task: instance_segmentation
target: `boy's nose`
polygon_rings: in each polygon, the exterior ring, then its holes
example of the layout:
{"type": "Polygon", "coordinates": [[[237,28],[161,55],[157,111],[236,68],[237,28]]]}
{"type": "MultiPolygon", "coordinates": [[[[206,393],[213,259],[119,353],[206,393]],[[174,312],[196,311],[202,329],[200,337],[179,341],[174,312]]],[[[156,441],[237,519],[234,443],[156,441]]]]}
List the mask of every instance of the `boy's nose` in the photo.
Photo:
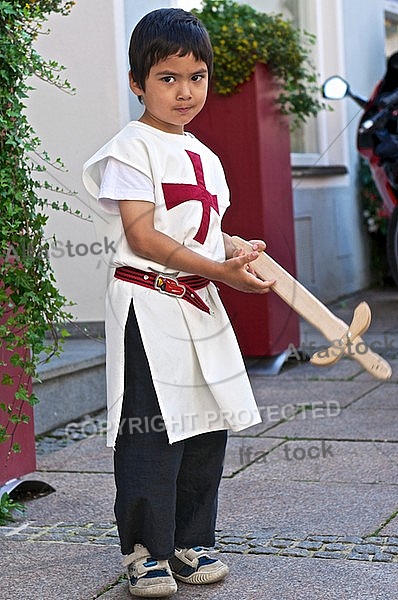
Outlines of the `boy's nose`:
{"type": "Polygon", "coordinates": [[[177,98],[183,100],[185,100],[191,98],[192,96],[190,89],[189,83],[181,83],[177,98]]]}

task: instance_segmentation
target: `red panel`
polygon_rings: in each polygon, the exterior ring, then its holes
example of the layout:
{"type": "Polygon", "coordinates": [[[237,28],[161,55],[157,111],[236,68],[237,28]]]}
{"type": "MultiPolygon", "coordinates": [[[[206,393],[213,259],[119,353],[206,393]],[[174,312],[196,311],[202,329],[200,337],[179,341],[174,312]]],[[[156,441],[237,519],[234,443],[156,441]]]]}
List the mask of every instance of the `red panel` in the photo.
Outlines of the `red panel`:
{"type": "MultiPolygon", "coordinates": [[[[276,88],[266,66],[259,64],[252,79],[243,85],[241,92],[229,97],[224,97],[211,93],[203,110],[187,128],[218,154],[224,166],[231,193],[231,206],[223,219],[223,230],[231,234],[236,234],[246,239],[262,239],[266,241],[269,254],[295,276],[295,256],[290,157],[290,139],[287,121],[278,111],[274,102],[276,88]]],[[[231,318],[244,355],[249,356],[273,356],[285,350],[290,344],[299,345],[299,323],[297,314],[293,311],[272,292],[266,296],[244,295],[222,285],[222,297],[231,318]]]]}
{"type": "MultiPolygon", "coordinates": [[[[33,472],[36,468],[36,457],[33,412],[33,408],[26,402],[14,400],[14,395],[20,384],[23,380],[21,370],[15,367],[6,367],[0,366],[0,383],[5,373],[10,374],[14,380],[14,385],[0,385],[0,402],[12,407],[13,414],[20,413],[28,415],[30,419],[28,423],[21,423],[14,425],[8,421],[8,417],[4,411],[0,409],[0,425],[5,426],[10,437],[6,442],[0,444],[0,486],[11,479],[33,472]],[[15,443],[21,444],[21,452],[17,453],[11,451],[11,447],[15,443]]],[[[4,348],[0,346],[0,362],[6,361],[10,354],[4,348]]],[[[31,381],[29,380],[28,384],[29,390],[31,394],[31,381]]]]}

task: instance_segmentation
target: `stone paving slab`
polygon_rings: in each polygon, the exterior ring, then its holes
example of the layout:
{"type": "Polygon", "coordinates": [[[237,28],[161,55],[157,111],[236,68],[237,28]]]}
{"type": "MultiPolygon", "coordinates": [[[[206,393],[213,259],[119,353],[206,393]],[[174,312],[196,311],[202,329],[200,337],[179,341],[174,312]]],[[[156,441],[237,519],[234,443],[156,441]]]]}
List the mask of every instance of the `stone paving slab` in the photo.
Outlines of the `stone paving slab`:
{"type": "Polygon", "coordinates": [[[333,535],[356,535],[365,536],[370,535],[390,519],[397,509],[397,486],[384,484],[379,486],[355,483],[351,484],[330,482],[294,481],[277,481],[264,479],[264,469],[251,467],[237,475],[232,479],[224,479],[220,489],[218,527],[223,530],[257,530],[271,527],[279,531],[286,531],[294,535],[321,533],[333,535]]]}
{"type": "Polygon", "coordinates": [[[279,384],[278,393],[274,396],[274,388],[263,382],[262,390],[254,388],[256,398],[262,418],[262,422],[241,432],[231,434],[231,436],[245,437],[255,437],[269,432],[271,436],[278,436],[278,432],[274,433],[275,428],[278,424],[290,419],[297,413],[296,420],[309,419],[316,419],[336,416],[342,408],[348,406],[364,396],[376,387],[380,387],[379,383],[370,382],[332,381],[316,381],[301,380],[289,382],[287,393],[283,393],[287,383],[279,384]]]}
{"type": "Polygon", "coordinates": [[[122,573],[119,548],[88,546],[73,544],[18,542],[2,539],[1,541],[1,552],[2,568],[0,572],[0,597],[4,600],[85,600],[97,598],[107,587],[115,582],[122,573]]]}
{"type": "Polygon", "coordinates": [[[22,517],[18,517],[16,521],[31,522],[38,524],[53,524],[60,521],[79,522],[93,521],[97,522],[113,520],[114,487],[113,474],[59,473],[36,472],[29,477],[49,484],[55,488],[56,492],[40,498],[25,503],[26,511],[22,517]]]}
{"type": "MultiPolygon", "coordinates": [[[[67,447],[58,451],[39,456],[37,461],[37,465],[41,479],[48,479],[47,472],[86,473],[113,473],[113,450],[105,446],[105,440],[103,436],[97,435],[71,444],[67,447]]],[[[246,448],[248,445],[255,450],[257,456],[262,455],[284,441],[282,440],[272,440],[264,438],[255,438],[246,443],[244,437],[238,437],[230,436],[227,448],[224,466],[224,477],[230,477],[255,459],[255,456],[247,456],[246,448]]]]}
{"type": "MultiPolygon", "coordinates": [[[[105,446],[105,440],[103,436],[93,436],[84,440],[78,441],[61,450],[47,454],[38,457],[37,465],[41,479],[48,479],[48,472],[65,473],[113,473],[113,450],[105,446]]],[[[230,477],[256,458],[254,456],[247,458],[245,450],[245,438],[230,436],[224,466],[224,477],[230,477]]],[[[250,447],[254,447],[258,456],[268,452],[284,440],[271,440],[264,438],[256,438],[249,442],[250,447]]]]}
{"type": "Polygon", "coordinates": [[[398,515],[393,518],[380,530],[380,534],[378,535],[388,535],[386,536],[394,535],[393,531],[398,532],[398,515]]]}
{"type": "MultiPolygon", "coordinates": [[[[384,565],[359,563],[354,560],[350,561],[328,560],[305,561],[299,558],[276,558],[272,556],[240,556],[228,554],[219,556],[230,565],[230,574],[223,583],[206,586],[190,586],[180,583],[179,590],[173,599],[178,600],[256,600],[263,599],[270,600],[307,600],[311,598],[326,600],[383,600],[396,598],[396,593],[398,582],[398,571],[395,565],[384,565]]],[[[109,600],[131,600],[128,591],[127,582],[124,581],[104,594],[100,599],[109,600]]]]}
{"type": "Polygon", "coordinates": [[[106,446],[105,436],[101,435],[92,435],[84,439],[76,441],[64,448],[55,452],[48,453],[37,457],[37,466],[38,470],[45,470],[61,472],[70,472],[113,473],[113,449],[106,446]]]}
{"type": "Polygon", "coordinates": [[[252,387],[257,401],[260,406],[265,404],[282,405],[288,403],[297,403],[310,401],[311,392],[305,384],[298,383],[292,378],[285,381],[282,388],[279,378],[269,377],[261,377],[251,376],[250,378],[252,387]]]}
{"type": "Polygon", "coordinates": [[[241,445],[234,449],[243,465],[241,470],[249,466],[251,476],[266,480],[291,481],[332,482],[338,483],[385,484],[396,485],[398,494],[398,444],[373,442],[305,441],[281,441],[279,446],[265,454],[260,454],[261,446],[256,446],[252,441],[243,439],[241,445]]]}
{"type": "Polygon", "coordinates": [[[252,378],[251,381],[258,406],[274,406],[292,405],[296,406],[304,403],[309,404],[323,402],[338,402],[340,406],[344,407],[362,397],[375,388],[380,387],[380,382],[372,378],[367,381],[317,381],[294,379],[294,369],[290,373],[289,381],[284,381],[282,387],[280,380],[274,380],[252,378]]]}
{"type": "MultiPolygon", "coordinates": [[[[258,424],[248,428],[240,432],[229,432],[229,438],[231,439],[235,437],[240,438],[244,437],[246,438],[255,439],[270,430],[277,425],[284,421],[281,418],[281,411],[275,405],[275,408],[271,408],[264,407],[262,411],[262,422],[258,424]]],[[[277,435],[273,436],[270,437],[278,437],[277,435]]]]}
{"type": "MultiPolygon", "coordinates": [[[[390,411],[398,411],[398,383],[387,383],[369,391],[366,395],[365,395],[357,400],[352,406],[353,409],[371,409],[390,411]]],[[[394,415],[389,414],[394,419],[394,415]]]]}
{"type": "Polygon", "coordinates": [[[391,411],[379,410],[357,409],[350,407],[341,411],[339,415],[328,418],[304,419],[299,415],[267,431],[261,435],[281,438],[316,439],[335,440],[382,441],[398,442],[398,431],[396,420],[392,418],[391,411]]]}
{"type": "Polygon", "coordinates": [[[360,374],[363,370],[357,361],[344,357],[334,365],[327,367],[314,366],[309,362],[304,361],[286,365],[279,375],[280,378],[294,381],[305,380],[338,380],[340,381],[351,380],[360,374]]]}
{"type": "MultiPolygon", "coordinates": [[[[324,447],[317,441],[286,441],[282,438],[277,439],[263,438],[248,438],[244,435],[240,436],[234,435],[229,438],[224,469],[224,476],[229,478],[252,463],[268,468],[264,474],[265,478],[274,478],[279,474],[283,480],[292,471],[294,479],[317,480],[317,472],[322,471],[320,480],[375,482],[398,483],[398,446],[394,444],[373,442],[354,443],[333,441],[324,447]],[[310,453],[311,457],[307,454],[309,448],[315,448],[310,453]],[[305,461],[301,458],[305,450],[305,461]],[[296,451],[296,448],[303,448],[303,451],[296,451]],[[269,452],[278,445],[276,450],[269,452]],[[299,455],[298,460],[294,452],[299,455]],[[331,450],[326,451],[331,445],[331,450]]],[[[39,479],[49,482],[49,472],[87,473],[113,473],[112,450],[106,447],[103,436],[93,436],[61,450],[38,457],[39,479]]],[[[300,418],[313,418],[312,413],[307,411],[300,418]]],[[[56,481],[52,476],[51,481],[56,481]]]]}
{"type": "Polygon", "coordinates": [[[239,437],[229,436],[224,464],[223,477],[230,478],[240,471],[245,468],[259,457],[264,457],[265,454],[283,442],[283,440],[274,440],[263,438],[252,438],[248,439],[244,437],[240,438],[239,437]]]}

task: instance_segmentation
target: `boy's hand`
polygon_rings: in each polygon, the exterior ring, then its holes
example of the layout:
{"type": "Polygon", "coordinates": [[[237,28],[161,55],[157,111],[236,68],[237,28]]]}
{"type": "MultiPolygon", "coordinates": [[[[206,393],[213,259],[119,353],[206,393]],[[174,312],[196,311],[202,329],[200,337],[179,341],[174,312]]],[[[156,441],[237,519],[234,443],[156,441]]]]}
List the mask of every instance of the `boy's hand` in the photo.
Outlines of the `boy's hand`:
{"type": "MultiPolygon", "coordinates": [[[[266,243],[262,240],[250,240],[249,242],[252,246],[253,251],[257,251],[258,253],[264,251],[266,247],[266,243]]],[[[246,253],[242,250],[235,248],[233,255],[234,257],[238,256],[242,256],[246,253]]],[[[251,273],[256,276],[257,276],[256,272],[255,271],[249,263],[246,268],[251,273]]]]}
{"type": "Polygon", "coordinates": [[[276,280],[264,280],[260,278],[252,267],[250,263],[258,257],[260,252],[265,249],[265,242],[258,240],[249,242],[253,244],[253,251],[247,254],[242,250],[236,249],[233,254],[232,258],[226,260],[222,265],[224,273],[219,280],[225,283],[231,287],[240,291],[251,293],[263,294],[268,293],[276,280]]]}
{"type": "Polygon", "coordinates": [[[266,247],[266,243],[262,240],[249,240],[249,242],[252,246],[252,249],[259,252],[265,251],[266,247]]]}

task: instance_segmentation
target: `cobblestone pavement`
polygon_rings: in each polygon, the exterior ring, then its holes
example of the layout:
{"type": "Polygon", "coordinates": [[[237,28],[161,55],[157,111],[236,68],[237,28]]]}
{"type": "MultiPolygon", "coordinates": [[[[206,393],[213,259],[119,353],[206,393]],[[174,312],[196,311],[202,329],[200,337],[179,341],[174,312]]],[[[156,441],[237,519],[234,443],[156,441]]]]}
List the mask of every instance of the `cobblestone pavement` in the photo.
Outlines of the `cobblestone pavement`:
{"type": "MultiPolygon", "coordinates": [[[[317,535],[309,535],[301,537],[260,532],[249,532],[244,535],[238,532],[228,532],[217,530],[215,550],[224,553],[269,555],[295,557],[331,559],[343,559],[391,563],[398,562],[398,536],[371,536],[364,538],[357,536],[317,535]]],[[[117,528],[115,522],[105,523],[70,523],[62,522],[51,525],[37,525],[26,522],[18,526],[5,526],[0,529],[0,536],[14,541],[35,542],[49,542],[119,546],[117,528]]]]}
{"type": "Polygon", "coordinates": [[[86,415],[63,427],[60,427],[46,434],[41,435],[36,437],[36,455],[41,456],[63,449],[85,439],[91,435],[100,435],[105,436],[106,428],[106,410],[104,409],[95,413],[86,415]]]}

